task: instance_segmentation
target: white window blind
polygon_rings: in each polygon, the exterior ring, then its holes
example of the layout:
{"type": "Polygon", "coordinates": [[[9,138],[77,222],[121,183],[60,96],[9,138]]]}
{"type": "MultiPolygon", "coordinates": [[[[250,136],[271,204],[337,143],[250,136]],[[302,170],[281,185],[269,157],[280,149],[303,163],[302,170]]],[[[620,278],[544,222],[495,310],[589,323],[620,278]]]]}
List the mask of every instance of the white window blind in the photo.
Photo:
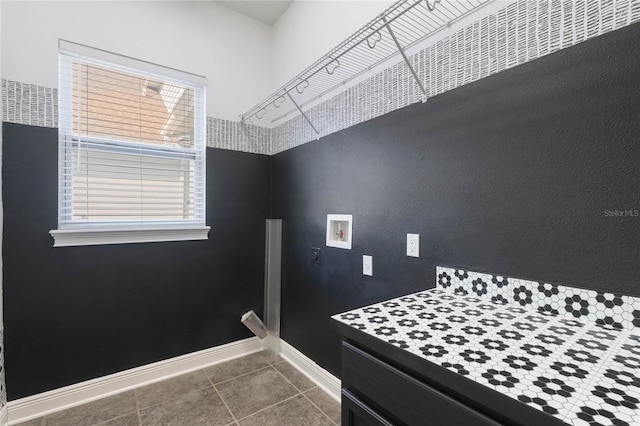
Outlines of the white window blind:
{"type": "Polygon", "coordinates": [[[59,227],[52,233],[57,245],[93,244],[206,238],[208,229],[205,225],[205,102],[204,78],[80,45],[61,41],[59,84],[59,227]]]}

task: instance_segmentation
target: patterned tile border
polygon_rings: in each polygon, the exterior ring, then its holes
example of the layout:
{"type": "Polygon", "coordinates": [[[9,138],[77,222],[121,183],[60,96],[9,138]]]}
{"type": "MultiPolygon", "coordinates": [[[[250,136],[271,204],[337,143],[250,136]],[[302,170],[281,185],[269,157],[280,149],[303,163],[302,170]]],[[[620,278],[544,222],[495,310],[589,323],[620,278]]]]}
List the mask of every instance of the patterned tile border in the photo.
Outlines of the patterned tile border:
{"type": "MultiPolygon", "coordinates": [[[[640,21],[640,0],[576,0],[572,1],[556,0],[520,0],[510,4],[493,14],[485,17],[440,40],[411,56],[410,61],[423,83],[429,98],[442,93],[606,33],[640,21]]],[[[403,62],[399,62],[380,73],[309,109],[305,112],[323,137],[327,135],[420,101],[419,88],[403,62]]],[[[297,116],[274,128],[272,155],[316,139],[316,135],[301,116],[297,116]]]]}
{"type": "Polygon", "coordinates": [[[480,297],[497,304],[514,305],[544,313],[567,316],[572,319],[591,322],[608,327],[629,329],[640,326],[640,298],[616,294],[521,279],[437,266],[436,271],[437,287],[453,291],[456,295],[480,297]]]}
{"type": "MultiPolygon", "coordinates": [[[[409,57],[430,98],[431,97],[606,33],[640,21],[640,0],[518,0],[438,41],[409,57]]],[[[309,118],[319,131],[322,137],[420,101],[419,89],[405,64],[399,62],[306,111],[309,118]]],[[[219,118],[207,118],[208,136],[207,146],[211,147],[272,155],[315,140],[317,136],[303,118],[299,115],[271,129],[219,118]]],[[[57,127],[57,89],[2,79],[3,121],[40,126],[57,127]]]]}
{"type": "Polygon", "coordinates": [[[271,129],[245,123],[208,117],[207,122],[207,145],[208,147],[270,155],[272,140],[272,133],[271,129]]]}
{"type": "Polygon", "coordinates": [[[58,120],[57,89],[41,86],[2,79],[2,101],[3,105],[2,118],[3,122],[9,122],[44,127],[57,127],[58,120]]]}
{"type": "MultiPolygon", "coordinates": [[[[9,80],[2,79],[2,100],[3,104],[2,121],[35,126],[55,128],[58,124],[57,89],[9,80]]],[[[254,125],[216,118],[207,117],[207,147],[217,148],[269,155],[271,146],[272,130],[254,125]]]]}

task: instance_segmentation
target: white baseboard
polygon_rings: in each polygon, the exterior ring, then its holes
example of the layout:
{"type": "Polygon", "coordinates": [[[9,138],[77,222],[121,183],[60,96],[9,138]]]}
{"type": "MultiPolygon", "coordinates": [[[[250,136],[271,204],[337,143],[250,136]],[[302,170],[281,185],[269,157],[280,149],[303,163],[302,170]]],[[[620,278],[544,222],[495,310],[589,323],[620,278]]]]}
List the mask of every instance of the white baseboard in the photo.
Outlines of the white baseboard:
{"type": "Polygon", "coordinates": [[[12,401],[7,404],[9,425],[15,424],[78,405],[119,393],[128,390],[175,376],[262,350],[265,343],[256,337],[253,337],[192,353],[83,382],[12,401]]]}
{"type": "Polygon", "coordinates": [[[280,356],[290,363],[308,377],[337,401],[340,402],[341,398],[341,381],[336,377],[321,367],[294,347],[289,344],[284,340],[280,340],[280,356]]]}
{"type": "Polygon", "coordinates": [[[279,347],[280,355],[336,400],[340,401],[341,381],[282,339],[273,338],[270,343],[254,337],[234,342],[128,370],[35,395],[8,402],[7,406],[8,424],[13,425],[118,393],[163,380],[192,371],[260,351],[268,347],[273,350],[279,347]]]}

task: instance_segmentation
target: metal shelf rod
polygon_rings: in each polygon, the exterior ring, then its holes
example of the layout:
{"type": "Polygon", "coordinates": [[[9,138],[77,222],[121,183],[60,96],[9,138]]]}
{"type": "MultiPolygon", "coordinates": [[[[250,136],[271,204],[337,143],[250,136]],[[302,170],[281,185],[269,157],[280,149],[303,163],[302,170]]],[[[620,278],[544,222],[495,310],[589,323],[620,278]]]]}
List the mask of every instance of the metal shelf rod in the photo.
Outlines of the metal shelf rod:
{"type": "Polygon", "coordinates": [[[280,97],[279,93],[285,92],[287,93],[298,86],[302,82],[307,80],[323,70],[328,63],[324,63],[330,58],[329,64],[343,56],[368,38],[368,36],[358,41],[343,52],[338,53],[338,51],[361,35],[370,30],[371,35],[377,32],[384,27],[384,25],[376,29],[372,29],[373,25],[390,13],[396,10],[408,2],[414,2],[408,8],[402,11],[396,16],[389,20],[390,23],[412,8],[421,3],[422,0],[401,0],[393,5],[380,15],[352,36],[304,71],[298,76],[291,80],[271,95],[250,110],[241,116],[243,121],[252,116],[262,109],[276,98],[280,97]]]}
{"type": "Polygon", "coordinates": [[[423,102],[427,97],[427,92],[406,52],[429,36],[436,34],[475,9],[490,3],[493,0],[467,0],[457,3],[453,0],[446,1],[436,0],[399,0],[307,68],[246,112],[241,117],[242,121],[255,117],[273,123],[298,110],[319,136],[318,131],[302,109],[315,102],[327,94],[337,90],[341,86],[359,77],[385,62],[391,60],[399,54],[407,66],[421,91],[423,102]],[[286,99],[290,100],[295,108],[291,108],[286,99]],[[384,33],[391,37],[383,37],[384,33]]]}
{"type": "Polygon", "coordinates": [[[425,102],[427,94],[423,85],[412,66],[404,51],[402,47],[398,41],[390,25],[383,16],[383,20],[385,23],[387,29],[397,47],[399,52],[404,60],[407,66],[421,90],[423,95],[423,102],[425,102]]]}
{"type": "Polygon", "coordinates": [[[289,92],[286,92],[289,98],[298,110],[303,117],[308,123],[312,128],[318,137],[320,135],[318,131],[310,120],[300,107],[293,98],[289,92]]]}

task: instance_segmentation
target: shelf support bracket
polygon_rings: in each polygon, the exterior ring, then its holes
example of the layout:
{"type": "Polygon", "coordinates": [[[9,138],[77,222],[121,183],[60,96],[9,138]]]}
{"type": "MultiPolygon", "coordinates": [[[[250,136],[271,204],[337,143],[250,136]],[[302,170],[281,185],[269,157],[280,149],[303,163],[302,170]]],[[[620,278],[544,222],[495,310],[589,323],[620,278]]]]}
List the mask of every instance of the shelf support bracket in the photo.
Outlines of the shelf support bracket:
{"type": "Polygon", "coordinates": [[[387,29],[398,50],[401,55],[419,87],[421,89],[422,93],[423,102],[426,102],[427,98],[427,94],[425,89],[416,72],[410,62],[404,50],[397,39],[385,15],[385,17],[382,18],[384,25],[387,29]]]}
{"type": "Polygon", "coordinates": [[[307,116],[302,110],[298,103],[294,100],[289,91],[285,92],[289,98],[298,110],[302,116],[308,123],[312,128],[316,134],[317,138],[318,140],[320,136],[320,134],[313,124],[307,116]]]}

